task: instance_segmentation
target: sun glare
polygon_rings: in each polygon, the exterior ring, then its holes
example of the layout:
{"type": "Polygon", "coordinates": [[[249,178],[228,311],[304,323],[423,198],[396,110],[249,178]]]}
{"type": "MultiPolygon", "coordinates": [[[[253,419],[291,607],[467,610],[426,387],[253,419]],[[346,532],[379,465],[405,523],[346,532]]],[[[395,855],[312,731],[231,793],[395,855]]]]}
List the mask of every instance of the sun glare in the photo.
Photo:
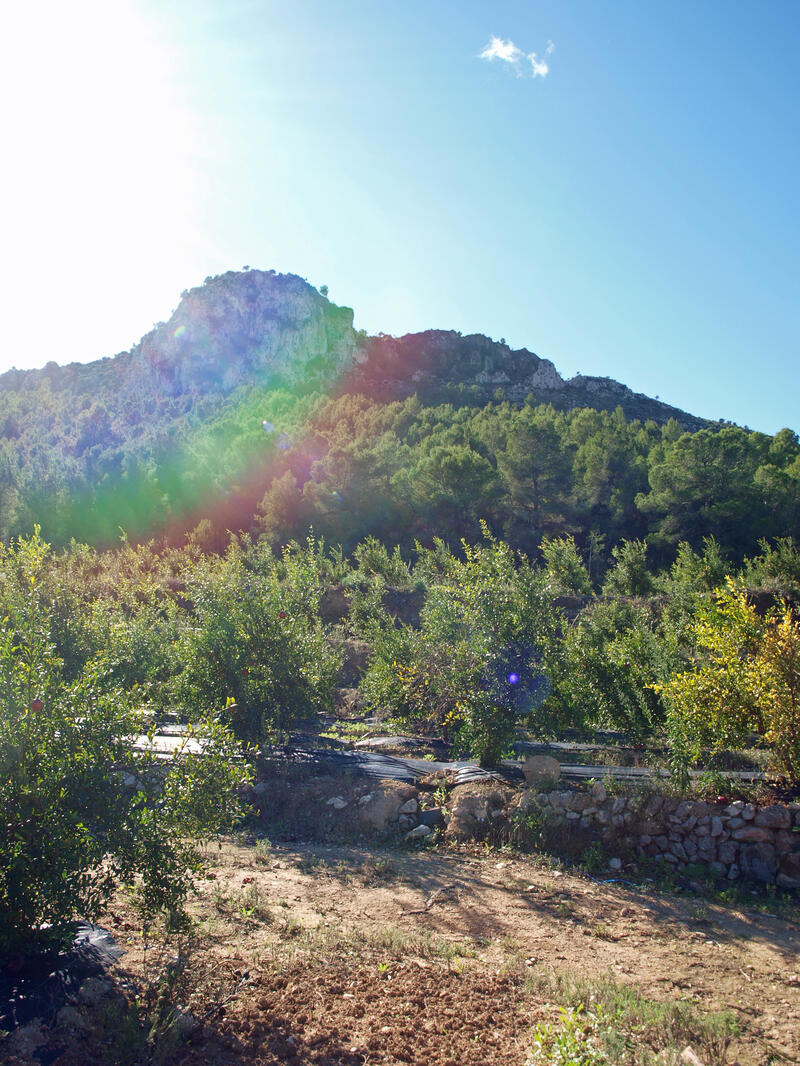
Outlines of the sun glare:
{"type": "Polygon", "coordinates": [[[197,142],[188,108],[180,101],[174,59],[158,36],[157,25],[138,4],[126,0],[77,0],[69,4],[50,2],[16,6],[5,15],[0,56],[0,82],[6,109],[4,191],[4,291],[22,302],[42,300],[33,278],[37,272],[47,271],[48,304],[44,323],[39,302],[37,331],[12,339],[19,366],[64,358],[55,351],[41,353],[45,345],[57,349],[68,330],[83,330],[87,349],[81,359],[110,354],[117,348],[93,350],[130,318],[130,290],[138,292],[141,304],[161,308],[165,279],[193,278],[192,251],[196,236],[193,222],[200,194],[195,163],[197,142]],[[87,277],[87,301],[82,307],[51,283],[57,276],[87,277]],[[85,335],[90,317],[97,336],[85,335]]]}

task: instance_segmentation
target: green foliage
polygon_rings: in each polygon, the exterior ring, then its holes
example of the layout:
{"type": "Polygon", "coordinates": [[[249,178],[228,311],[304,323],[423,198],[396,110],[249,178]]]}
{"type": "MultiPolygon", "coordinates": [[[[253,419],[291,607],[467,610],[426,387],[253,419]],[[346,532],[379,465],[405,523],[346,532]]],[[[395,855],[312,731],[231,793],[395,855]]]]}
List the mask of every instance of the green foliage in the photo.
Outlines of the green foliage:
{"type": "Polygon", "coordinates": [[[132,751],[132,739],[146,728],[146,721],[115,680],[104,653],[89,662],[76,680],[68,680],[53,647],[42,579],[48,560],[48,548],[37,532],[0,551],[0,804],[4,812],[0,843],[0,955],[17,950],[38,936],[61,934],[64,924],[77,917],[96,918],[118,883],[137,883],[141,906],[146,913],[177,910],[186,894],[197,859],[194,841],[235,813],[234,785],[245,776],[245,768],[236,760],[231,737],[216,725],[201,722],[198,727],[203,755],[184,753],[163,764],[147,753],[132,751]]]}
{"type": "Polygon", "coordinates": [[[594,981],[551,975],[539,979],[540,990],[560,1004],[558,1020],[539,1023],[534,1031],[530,1060],[531,1066],[655,1066],[662,1063],[677,1063],[686,1045],[695,1047],[702,1061],[720,1065],[727,1061],[726,1052],[732,1038],[738,1034],[739,1026],[732,1012],[705,1014],[686,1001],[659,1001],[644,997],[635,988],[608,980],[594,981]]]}
{"type": "Polygon", "coordinates": [[[194,614],[178,641],[175,654],[183,669],[176,681],[176,695],[188,716],[214,711],[230,721],[239,738],[260,746],[285,736],[298,719],[312,716],[330,704],[338,662],[327,641],[319,617],[319,587],[312,549],[305,553],[286,550],[280,562],[264,551],[246,556],[234,545],[225,557],[196,566],[187,581],[187,592],[195,606],[194,614]]]}
{"type": "Polygon", "coordinates": [[[666,681],[684,660],[675,633],[663,625],[649,608],[625,602],[613,601],[597,604],[585,611],[565,635],[566,668],[561,688],[565,696],[573,706],[582,708],[586,721],[600,727],[620,730],[641,741],[664,723],[665,712],[661,697],[652,687],[654,681],[666,681]]]}
{"type": "Polygon", "coordinates": [[[384,633],[375,649],[375,657],[363,684],[372,705],[382,706],[398,717],[429,720],[454,733],[457,746],[487,764],[494,763],[504,754],[514,734],[517,721],[532,716],[550,696],[552,668],[557,664],[556,633],[557,615],[537,575],[526,561],[517,558],[507,545],[490,537],[486,529],[487,542],[480,546],[463,545],[464,559],[444,557],[441,545],[434,549],[436,560],[421,558],[420,568],[439,579],[427,588],[419,634],[405,628],[384,633]]]}
{"type": "Polygon", "coordinates": [[[684,539],[695,545],[709,534],[736,552],[748,549],[758,534],[771,529],[775,517],[765,505],[765,497],[756,479],[756,472],[763,463],[769,464],[769,438],[734,426],[725,426],[717,430],[705,429],[693,434],[684,434],[674,441],[653,449],[649,457],[650,492],[640,494],[635,501],[639,509],[654,519],[654,526],[667,542],[674,543],[684,539]]]}
{"type": "Polygon", "coordinates": [[[702,552],[695,552],[687,541],[682,541],[678,546],[675,560],[670,570],[668,580],[671,589],[675,592],[703,593],[712,591],[722,586],[730,572],[730,564],[723,549],[713,536],[703,537],[702,552]]]}
{"type": "Polygon", "coordinates": [[[573,1008],[560,1008],[560,1018],[558,1023],[539,1023],[534,1030],[530,1059],[531,1066],[611,1066],[611,1061],[605,1054],[595,1031],[597,1019],[585,1013],[583,1007],[573,1008]]]}
{"type": "Polygon", "coordinates": [[[606,578],[603,588],[604,595],[615,596],[647,597],[655,592],[656,584],[646,561],[647,547],[646,542],[639,540],[624,540],[612,549],[613,566],[606,578]]]}
{"type": "MultiPolygon", "coordinates": [[[[800,447],[795,433],[785,428],[772,438],[728,425],[688,433],[674,419],[663,426],[588,407],[561,412],[549,404],[489,402],[489,391],[465,386],[454,363],[442,369],[453,381],[448,385],[419,384],[420,394],[405,398],[410,382],[328,397],[323,357],[302,383],[252,379],[226,392],[212,363],[190,367],[165,390],[134,392],[119,378],[124,361],[5,374],[0,382],[0,539],[27,532],[38,520],[50,542],[65,546],[72,538],[103,547],[115,543],[120,526],[135,539],[160,534],[179,544],[187,529],[200,529],[207,550],[224,550],[228,529],[263,536],[273,548],[303,536],[310,525],[348,552],[370,535],[390,548],[441,538],[452,546],[479,538],[481,516],[515,548],[533,553],[542,539],[576,535],[595,581],[604,561],[588,542],[590,530],[610,544],[647,538],[660,563],[684,540],[696,552],[709,534],[735,559],[755,551],[758,539],[794,536],[800,522],[800,447]]],[[[406,376],[395,367],[388,379],[406,376]]]]}
{"type": "Polygon", "coordinates": [[[753,733],[771,746],[776,768],[794,782],[800,781],[800,626],[787,606],[774,610],[762,619],[748,601],[745,589],[730,581],[728,588],[719,592],[713,603],[700,605],[693,628],[701,652],[692,670],[678,673],[659,688],[669,705],[669,725],[674,744],[696,758],[704,745],[714,750],[747,745],[753,733]]]}
{"type": "Polygon", "coordinates": [[[549,588],[554,596],[571,594],[586,595],[591,594],[592,588],[588,571],[581,557],[574,539],[571,535],[558,538],[543,538],[540,548],[546,566],[549,588]]]}
{"type": "Polygon", "coordinates": [[[397,546],[391,554],[385,545],[373,536],[369,536],[356,546],[352,556],[356,574],[369,578],[378,578],[388,585],[401,586],[410,583],[410,571],[397,546]]]}
{"type": "Polygon", "coordinates": [[[761,589],[784,596],[800,597],[800,547],[793,537],[777,538],[773,544],[766,539],[759,540],[761,554],[746,561],[742,576],[745,583],[748,587],[761,589]]]}

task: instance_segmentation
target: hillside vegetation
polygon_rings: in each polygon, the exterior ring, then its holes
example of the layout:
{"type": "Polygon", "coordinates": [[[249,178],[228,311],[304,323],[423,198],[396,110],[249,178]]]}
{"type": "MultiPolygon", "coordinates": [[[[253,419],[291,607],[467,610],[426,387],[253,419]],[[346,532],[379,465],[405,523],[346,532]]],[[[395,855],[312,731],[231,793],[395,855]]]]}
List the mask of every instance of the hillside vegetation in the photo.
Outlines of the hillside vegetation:
{"type": "Polygon", "coordinates": [[[479,536],[479,519],[515,547],[534,552],[543,536],[573,534],[595,564],[601,540],[607,551],[619,540],[647,536],[656,559],[667,564],[682,539],[697,549],[711,535],[737,559],[756,551],[759,539],[795,535],[800,517],[800,444],[788,428],[773,437],[696,418],[606,379],[577,377],[565,382],[548,360],[482,337],[435,331],[402,338],[367,337],[353,329],[350,309],[337,307],[296,276],[254,271],[224,274],[185,294],[175,314],[126,353],[91,364],[8,372],[0,378],[0,537],[29,533],[35,522],[54,546],[76,540],[103,547],[117,543],[121,528],[134,540],[156,536],[175,546],[197,525],[207,547],[224,548],[228,530],[249,532],[278,545],[313,528],[348,551],[368,534],[406,549],[439,536],[452,545],[479,536]]]}

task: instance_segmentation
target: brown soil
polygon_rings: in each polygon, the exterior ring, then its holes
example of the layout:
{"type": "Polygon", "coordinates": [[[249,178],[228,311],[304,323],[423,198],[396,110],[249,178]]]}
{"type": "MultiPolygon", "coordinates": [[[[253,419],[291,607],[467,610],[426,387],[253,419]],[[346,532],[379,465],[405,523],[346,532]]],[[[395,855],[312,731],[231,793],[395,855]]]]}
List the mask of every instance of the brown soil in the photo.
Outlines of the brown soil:
{"type": "MultiPolygon", "coordinates": [[[[370,851],[363,847],[302,844],[267,848],[229,842],[208,852],[209,872],[199,883],[193,911],[200,924],[177,1001],[204,1023],[189,1040],[165,1042],[159,1061],[189,1064],[337,1063],[352,1066],[391,1063],[450,1064],[499,1062],[514,1066],[524,1065],[535,1023],[558,1015],[548,988],[561,976],[628,983],[650,999],[690,1001],[703,1011],[733,1010],[743,1030],[724,1054],[707,1049],[705,1060],[750,1065],[800,1061],[800,966],[797,924],[790,917],[738,911],[706,902],[566,873],[538,859],[477,850],[370,851]]],[[[79,1066],[86,1062],[134,1062],[108,1034],[109,1005],[96,1009],[93,1028],[71,1039],[66,1033],[54,1066],[79,1066]]],[[[116,973],[122,988],[145,987],[144,974],[157,972],[162,961],[150,945],[146,953],[133,919],[122,903],[105,920],[127,950],[116,973]]]]}

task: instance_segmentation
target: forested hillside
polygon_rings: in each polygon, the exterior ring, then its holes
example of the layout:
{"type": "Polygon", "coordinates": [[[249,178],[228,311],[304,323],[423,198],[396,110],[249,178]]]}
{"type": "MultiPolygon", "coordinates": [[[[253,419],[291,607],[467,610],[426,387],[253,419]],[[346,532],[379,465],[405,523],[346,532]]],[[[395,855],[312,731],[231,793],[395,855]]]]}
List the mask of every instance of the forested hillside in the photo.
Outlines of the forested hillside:
{"type": "Polygon", "coordinates": [[[252,532],[278,545],[312,527],[347,550],[368,534],[409,549],[415,541],[475,539],[481,518],[515,547],[534,551],[542,537],[572,532],[583,549],[648,535],[654,557],[667,562],[681,539],[695,546],[711,534],[736,558],[757,550],[759,539],[793,535],[800,519],[800,445],[788,428],[773,438],[730,425],[710,424],[605,379],[578,377],[565,382],[548,360],[485,338],[438,331],[401,338],[369,338],[353,329],[351,314],[293,275],[251,271],[224,274],[185,294],[173,316],[127,352],[98,362],[7,373],[0,378],[0,534],[5,540],[38,524],[51,544],[66,544],[72,538],[100,546],[116,543],[122,528],[132,540],[157,536],[179,544],[192,529],[209,548],[225,545],[228,530],[252,532]]]}

